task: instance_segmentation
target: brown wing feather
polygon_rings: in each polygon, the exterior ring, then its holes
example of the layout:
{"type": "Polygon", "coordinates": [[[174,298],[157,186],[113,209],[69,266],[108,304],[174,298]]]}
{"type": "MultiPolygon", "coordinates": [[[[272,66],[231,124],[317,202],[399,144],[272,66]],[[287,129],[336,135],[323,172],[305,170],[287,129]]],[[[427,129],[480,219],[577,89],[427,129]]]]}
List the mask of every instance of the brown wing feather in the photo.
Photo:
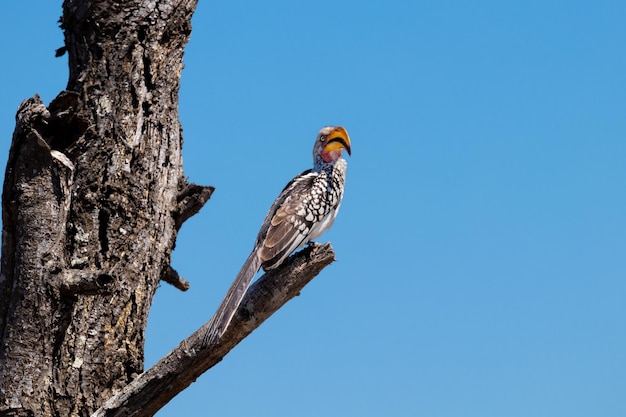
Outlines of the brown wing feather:
{"type": "Polygon", "coordinates": [[[294,250],[302,244],[311,228],[311,222],[305,220],[302,214],[303,201],[306,197],[317,174],[307,171],[292,180],[279,196],[268,213],[257,239],[259,247],[259,256],[265,269],[272,269],[277,266],[294,250]]]}

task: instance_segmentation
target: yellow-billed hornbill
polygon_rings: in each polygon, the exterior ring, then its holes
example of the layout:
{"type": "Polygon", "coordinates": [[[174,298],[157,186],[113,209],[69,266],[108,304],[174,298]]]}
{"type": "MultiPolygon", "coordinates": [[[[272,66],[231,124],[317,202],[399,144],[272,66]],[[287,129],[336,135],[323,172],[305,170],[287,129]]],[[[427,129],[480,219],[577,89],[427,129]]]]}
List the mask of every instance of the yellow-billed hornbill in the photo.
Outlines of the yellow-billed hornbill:
{"type": "Polygon", "coordinates": [[[313,168],[305,171],[290,181],[271,206],[259,231],[254,248],[245,262],[211,321],[204,339],[204,345],[215,343],[226,329],[238,307],[252,279],[261,266],[266,271],[279,267],[293,251],[318,237],[333,225],[343,197],[347,166],[347,161],[341,157],[344,149],[351,155],[351,146],[349,136],[345,128],[328,126],[321,129],[316,138],[313,150],[313,168]]]}

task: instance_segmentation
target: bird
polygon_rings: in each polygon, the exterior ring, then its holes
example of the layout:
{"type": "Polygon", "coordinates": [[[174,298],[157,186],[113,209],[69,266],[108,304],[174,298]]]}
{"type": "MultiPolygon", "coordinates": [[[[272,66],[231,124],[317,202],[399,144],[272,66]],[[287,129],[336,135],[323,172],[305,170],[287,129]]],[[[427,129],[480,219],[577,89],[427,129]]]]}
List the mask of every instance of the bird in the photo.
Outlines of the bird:
{"type": "Polygon", "coordinates": [[[281,266],[292,252],[320,236],[331,227],[337,215],[343,198],[347,167],[347,161],[342,157],[344,149],[351,157],[351,144],[347,130],[341,126],[325,126],[317,134],[313,150],[313,168],[305,171],[295,177],[287,184],[268,210],[257,236],[253,249],[240,270],[217,310],[210,320],[203,341],[203,346],[215,344],[229,325],[254,276],[260,268],[267,272],[281,266]]]}

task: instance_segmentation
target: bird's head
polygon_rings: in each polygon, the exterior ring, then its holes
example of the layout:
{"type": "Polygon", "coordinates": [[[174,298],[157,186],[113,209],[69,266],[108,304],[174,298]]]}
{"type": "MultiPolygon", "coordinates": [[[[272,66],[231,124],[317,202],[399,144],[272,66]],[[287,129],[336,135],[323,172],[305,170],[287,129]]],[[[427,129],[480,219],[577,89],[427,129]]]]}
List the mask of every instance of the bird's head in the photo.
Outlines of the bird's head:
{"type": "Polygon", "coordinates": [[[342,151],[345,149],[350,156],[351,154],[350,139],[346,129],[340,126],[335,127],[331,126],[328,126],[321,129],[317,136],[313,151],[314,160],[316,161],[320,158],[327,163],[334,162],[342,157],[342,151]]]}

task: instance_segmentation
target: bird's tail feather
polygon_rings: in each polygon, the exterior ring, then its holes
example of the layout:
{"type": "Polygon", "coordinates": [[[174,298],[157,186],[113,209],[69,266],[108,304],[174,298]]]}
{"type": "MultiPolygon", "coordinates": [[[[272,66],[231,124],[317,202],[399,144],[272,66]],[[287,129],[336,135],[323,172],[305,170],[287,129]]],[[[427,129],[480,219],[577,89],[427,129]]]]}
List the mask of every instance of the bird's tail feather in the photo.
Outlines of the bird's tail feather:
{"type": "Polygon", "coordinates": [[[216,312],[210,320],[208,328],[203,341],[203,346],[214,344],[227,328],[244,296],[249,286],[252,279],[260,267],[261,262],[259,258],[257,249],[255,248],[248,257],[222,301],[216,312]]]}

